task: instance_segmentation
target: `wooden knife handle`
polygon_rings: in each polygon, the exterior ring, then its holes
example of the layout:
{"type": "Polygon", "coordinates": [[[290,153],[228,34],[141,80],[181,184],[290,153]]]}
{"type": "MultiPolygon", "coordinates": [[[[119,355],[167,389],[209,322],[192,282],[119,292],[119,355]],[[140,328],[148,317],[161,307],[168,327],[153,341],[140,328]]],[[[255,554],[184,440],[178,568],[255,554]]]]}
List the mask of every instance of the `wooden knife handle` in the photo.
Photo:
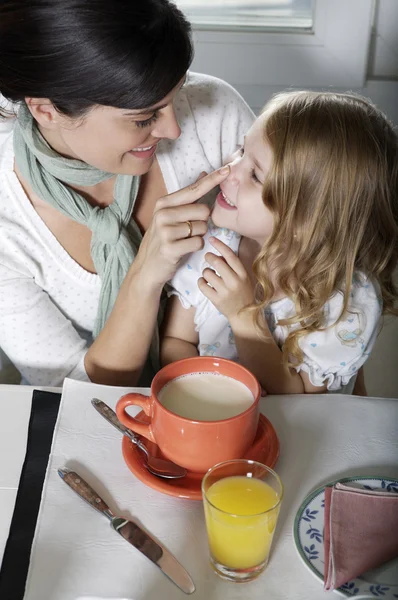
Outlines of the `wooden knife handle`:
{"type": "Polygon", "coordinates": [[[107,505],[93,488],[79,475],[75,472],[67,469],[57,469],[60,476],[68,486],[72,488],[81,498],[87,502],[94,508],[100,512],[105,513],[108,517],[111,511],[107,505]]]}

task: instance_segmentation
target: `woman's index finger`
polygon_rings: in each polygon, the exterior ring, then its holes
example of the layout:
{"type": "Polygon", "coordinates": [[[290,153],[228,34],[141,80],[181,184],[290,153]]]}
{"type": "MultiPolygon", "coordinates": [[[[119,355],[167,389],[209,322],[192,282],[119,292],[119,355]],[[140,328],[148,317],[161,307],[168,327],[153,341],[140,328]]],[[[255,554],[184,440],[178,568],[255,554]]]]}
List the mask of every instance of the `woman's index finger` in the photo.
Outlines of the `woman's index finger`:
{"type": "Polygon", "coordinates": [[[223,181],[228,175],[230,170],[228,165],[227,165],[199,179],[186,187],[160,199],[158,204],[158,208],[169,207],[190,204],[198,200],[223,181]]]}

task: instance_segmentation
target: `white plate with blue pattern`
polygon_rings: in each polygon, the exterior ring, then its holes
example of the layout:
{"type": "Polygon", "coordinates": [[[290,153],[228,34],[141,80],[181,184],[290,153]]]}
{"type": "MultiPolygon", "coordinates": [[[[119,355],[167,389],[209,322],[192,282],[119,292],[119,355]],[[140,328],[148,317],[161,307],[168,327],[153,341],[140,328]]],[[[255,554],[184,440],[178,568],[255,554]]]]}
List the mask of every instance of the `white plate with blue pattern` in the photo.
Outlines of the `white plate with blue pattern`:
{"type": "MultiPolygon", "coordinates": [[[[382,489],[398,494],[398,479],[390,478],[362,476],[358,477],[343,478],[329,483],[320,487],[309,494],[300,507],[297,513],[294,524],[294,537],[297,550],[304,563],[314,575],[323,582],[324,578],[324,545],[323,541],[324,521],[324,490],[326,486],[332,486],[339,481],[357,487],[368,489],[382,489]]],[[[361,576],[348,582],[335,591],[341,596],[368,599],[381,598],[385,600],[398,600],[398,558],[381,566],[380,568],[368,571],[361,576]]]]}

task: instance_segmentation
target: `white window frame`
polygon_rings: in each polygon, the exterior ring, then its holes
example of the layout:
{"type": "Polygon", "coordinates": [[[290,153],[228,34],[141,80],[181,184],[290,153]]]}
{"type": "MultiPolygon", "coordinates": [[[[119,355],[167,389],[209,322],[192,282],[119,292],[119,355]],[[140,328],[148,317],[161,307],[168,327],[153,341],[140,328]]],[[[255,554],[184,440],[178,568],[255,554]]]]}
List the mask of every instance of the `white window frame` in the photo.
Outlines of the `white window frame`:
{"type": "Polygon", "coordinates": [[[207,73],[224,79],[241,89],[250,86],[269,86],[322,88],[332,86],[346,89],[361,88],[365,83],[374,12],[374,0],[315,0],[313,31],[300,33],[198,30],[194,28],[195,55],[192,70],[207,73]]]}

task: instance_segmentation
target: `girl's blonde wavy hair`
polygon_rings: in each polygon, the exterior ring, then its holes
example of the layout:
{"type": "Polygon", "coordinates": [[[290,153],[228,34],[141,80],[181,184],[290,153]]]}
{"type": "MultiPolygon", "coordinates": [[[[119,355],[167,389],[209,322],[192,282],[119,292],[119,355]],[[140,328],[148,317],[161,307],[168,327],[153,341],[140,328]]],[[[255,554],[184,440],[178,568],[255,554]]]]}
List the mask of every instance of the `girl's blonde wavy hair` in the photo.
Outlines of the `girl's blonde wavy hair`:
{"type": "Polygon", "coordinates": [[[286,326],[297,325],[290,331],[283,348],[283,362],[286,367],[302,362],[303,355],[299,345],[300,338],[314,331],[325,329],[324,306],[333,294],[342,291],[344,299],[339,321],[347,310],[354,273],[359,271],[380,285],[384,313],[398,314],[394,307],[397,291],[393,278],[398,259],[398,140],[392,126],[381,112],[365,98],[350,94],[321,93],[303,91],[278,94],[264,108],[264,139],[272,146],[273,163],[263,187],[263,202],[273,214],[274,222],[273,232],[265,242],[253,265],[258,284],[258,300],[251,308],[260,328],[264,309],[272,299],[275,289],[270,276],[272,265],[279,265],[274,283],[295,302],[296,316],[279,323],[286,326]]]}

